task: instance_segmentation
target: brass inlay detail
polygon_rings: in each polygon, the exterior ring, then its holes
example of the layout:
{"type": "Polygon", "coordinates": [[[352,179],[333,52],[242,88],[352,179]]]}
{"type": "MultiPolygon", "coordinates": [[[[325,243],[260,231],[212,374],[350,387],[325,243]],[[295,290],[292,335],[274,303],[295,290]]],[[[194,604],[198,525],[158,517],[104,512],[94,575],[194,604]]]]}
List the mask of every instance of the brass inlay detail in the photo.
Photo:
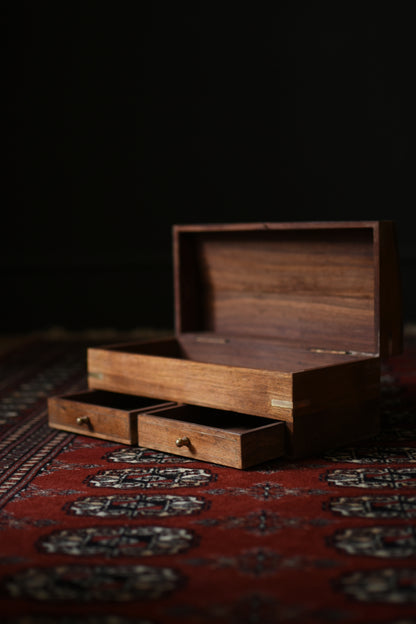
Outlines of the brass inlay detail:
{"type": "Polygon", "coordinates": [[[279,407],[285,409],[293,409],[293,403],[292,401],[276,399],[271,399],[271,406],[274,407],[279,407]]]}
{"type": "Polygon", "coordinates": [[[103,379],[104,376],[103,373],[97,372],[88,372],[88,377],[93,378],[99,379],[103,379]]]}

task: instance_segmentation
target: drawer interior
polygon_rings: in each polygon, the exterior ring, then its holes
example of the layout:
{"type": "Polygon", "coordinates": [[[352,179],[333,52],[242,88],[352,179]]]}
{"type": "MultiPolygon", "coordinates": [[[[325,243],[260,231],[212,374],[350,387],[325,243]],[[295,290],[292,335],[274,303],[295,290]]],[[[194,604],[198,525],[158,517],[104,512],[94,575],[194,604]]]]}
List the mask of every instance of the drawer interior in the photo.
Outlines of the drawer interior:
{"type": "Polygon", "coordinates": [[[275,426],[277,422],[276,420],[216,409],[189,405],[178,405],[173,407],[163,408],[152,413],[156,416],[183,423],[188,423],[200,426],[209,429],[225,431],[238,434],[242,434],[269,426],[275,426]]]}
{"type": "Polygon", "coordinates": [[[161,404],[160,400],[150,398],[119,393],[101,390],[90,390],[92,391],[82,392],[61,397],[61,399],[84,404],[126,411],[132,411],[149,408],[161,404]]]}
{"type": "Polygon", "coordinates": [[[286,428],[283,422],[255,416],[251,416],[233,412],[182,404],[171,407],[140,414],[138,418],[138,439],[141,446],[165,452],[242,469],[282,456],[285,452],[286,428]]]}

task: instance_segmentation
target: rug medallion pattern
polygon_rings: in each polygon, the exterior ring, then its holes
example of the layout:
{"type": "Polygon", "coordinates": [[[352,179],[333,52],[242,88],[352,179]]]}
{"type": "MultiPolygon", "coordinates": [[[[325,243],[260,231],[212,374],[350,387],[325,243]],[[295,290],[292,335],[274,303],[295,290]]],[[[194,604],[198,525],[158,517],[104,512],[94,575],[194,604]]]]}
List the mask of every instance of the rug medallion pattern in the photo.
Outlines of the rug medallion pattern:
{"type": "Polygon", "coordinates": [[[408,344],[404,354],[386,363],[383,370],[382,427],[379,436],[356,445],[297,462],[281,459],[243,471],[53,430],[47,425],[46,396],[85,388],[85,344],[35,343],[0,359],[0,605],[3,621],[18,624],[162,624],[223,624],[326,623],[411,624],[416,622],[416,411],[416,345],[408,344]]]}

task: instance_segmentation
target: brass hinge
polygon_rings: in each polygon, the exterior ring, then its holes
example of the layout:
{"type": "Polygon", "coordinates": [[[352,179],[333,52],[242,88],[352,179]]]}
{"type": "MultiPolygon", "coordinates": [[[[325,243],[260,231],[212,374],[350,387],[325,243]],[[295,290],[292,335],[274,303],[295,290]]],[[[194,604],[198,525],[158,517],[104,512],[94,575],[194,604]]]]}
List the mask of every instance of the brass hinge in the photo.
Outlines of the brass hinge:
{"type": "Polygon", "coordinates": [[[362,356],[374,356],[374,353],[364,352],[349,350],[339,350],[323,348],[310,347],[308,351],[315,353],[343,355],[362,356]]]}
{"type": "Polygon", "coordinates": [[[225,344],[229,342],[230,342],[230,340],[226,338],[210,336],[197,336],[195,340],[196,340],[196,342],[206,343],[221,344],[225,344]]]}
{"type": "Polygon", "coordinates": [[[310,346],[309,351],[315,353],[335,354],[344,355],[349,355],[353,353],[351,351],[341,350],[330,349],[322,348],[311,347],[310,346]]]}

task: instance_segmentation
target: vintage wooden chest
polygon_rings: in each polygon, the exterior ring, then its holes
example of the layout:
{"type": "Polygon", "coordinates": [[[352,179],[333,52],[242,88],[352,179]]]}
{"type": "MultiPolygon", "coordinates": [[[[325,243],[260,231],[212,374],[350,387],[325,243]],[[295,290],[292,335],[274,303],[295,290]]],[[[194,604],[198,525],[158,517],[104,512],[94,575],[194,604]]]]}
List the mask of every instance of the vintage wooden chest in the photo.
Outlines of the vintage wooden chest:
{"type": "MultiPolygon", "coordinates": [[[[150,398],[178,404],[157,406],[151,415],[145,408],[137,417],[138,441],[139,445],[242,468],[283,454],[298,458],[373,435],[379,430],[380,358],[401,352],[402,336],[400,280],[394,226],[392,222],[309,222],[174,226],[174,268],[175,336],[164,340],[106,346],[88,349],[88,372],[90,389],[150,398]],[[224,439],[235,437],[232,451],[224,439]]],[[[60,427],[56,417],[50,424],[60,427]]]]}

